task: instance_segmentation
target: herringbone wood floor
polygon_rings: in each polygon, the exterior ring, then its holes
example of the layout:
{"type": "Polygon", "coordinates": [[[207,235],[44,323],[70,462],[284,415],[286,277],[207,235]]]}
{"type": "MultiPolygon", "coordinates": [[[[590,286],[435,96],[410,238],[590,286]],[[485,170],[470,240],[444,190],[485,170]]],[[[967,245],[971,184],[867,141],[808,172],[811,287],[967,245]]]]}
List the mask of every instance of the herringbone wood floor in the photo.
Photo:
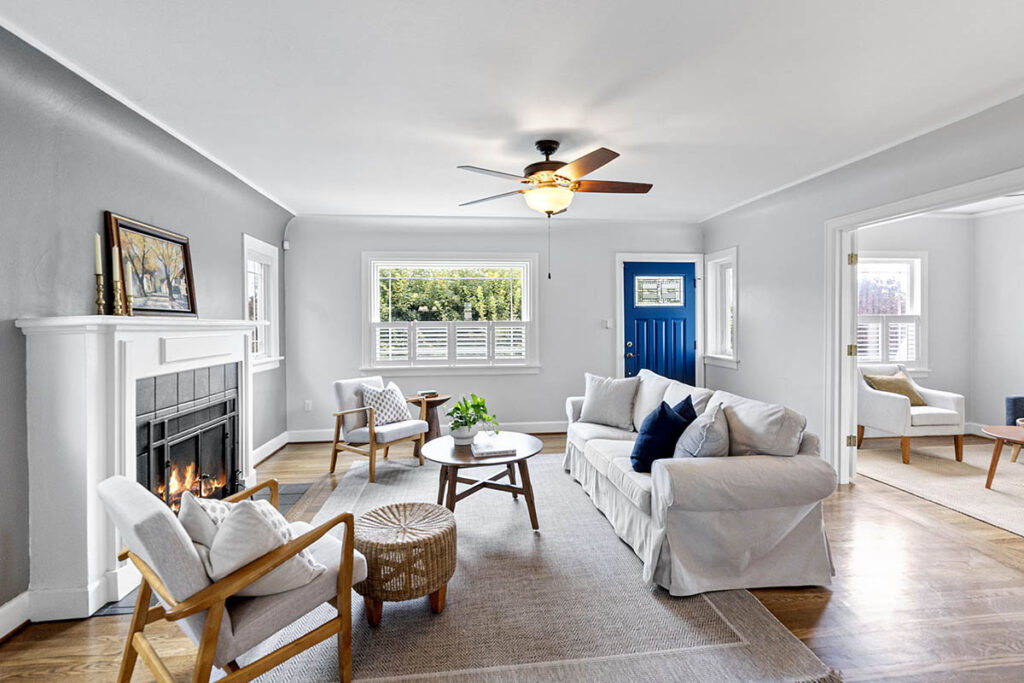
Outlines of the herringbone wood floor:
{"type": "MultiPolygon", "coordinates": [[[[847,680],[1020,680],[1024,675],[1024,544],[1023,538],[860,476],[854,485],[843,487],[825,503],[826,524],[838,572],[832,587],[753,591],[763,604],[827,663],[844,671],[847,680]]],[[[116,672],[129,617],[112,617],[30,625],[0,646],[0,680],[46,680],[85,681],[112,680],[116,672]]],[[[257,468],[261,479],[275,477],[284,482],[314,482],[307,494],[288,514],[293,519],[310,520],[356,455],[344,459],[334,477],[326,474],[329,446],[322,444],[290,445],[257,468]]],[[[179,680],[186,680],[195,651],[190,642],[174,627],[152,626],[155,644],[179,680]]],[[[545,452],[563,451],[564,435],[545,435],[545,452]]],[[[137,666],[134,681],[152,680],[144,666],[137,666]]],[[[412,457],[408,448],[397,449],[391,457],[412,457]]],[[[898,441],[893,456],[899,458],[898,441]]]]}

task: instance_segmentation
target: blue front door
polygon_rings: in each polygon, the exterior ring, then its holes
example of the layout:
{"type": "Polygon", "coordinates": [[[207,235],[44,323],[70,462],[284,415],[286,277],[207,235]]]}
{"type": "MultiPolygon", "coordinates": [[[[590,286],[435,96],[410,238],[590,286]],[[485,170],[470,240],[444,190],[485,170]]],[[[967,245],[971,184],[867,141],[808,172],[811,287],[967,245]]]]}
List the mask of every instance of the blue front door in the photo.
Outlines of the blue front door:
{"type": "Polygon", "coordinates": [[[646,368],[661,375],[690,384],[695,384],[696,330],[696,298],[695,263],[625,262],[624,267],[624,370],[627,377],[636,375],[641,369],[646,368]]]}

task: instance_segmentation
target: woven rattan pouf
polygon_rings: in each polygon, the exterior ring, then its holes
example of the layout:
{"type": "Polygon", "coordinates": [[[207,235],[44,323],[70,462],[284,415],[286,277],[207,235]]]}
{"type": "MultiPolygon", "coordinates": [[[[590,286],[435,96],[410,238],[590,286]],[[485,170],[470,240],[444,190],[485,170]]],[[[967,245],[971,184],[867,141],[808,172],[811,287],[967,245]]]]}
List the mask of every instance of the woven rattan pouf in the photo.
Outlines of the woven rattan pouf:
{"type": "Polygon", "coordinates": [[[431,608],[437,614],[444,609],[447,583],[454,573],[456,557],[456,528],[454,515],[444,507],[428,503],[397,503],[371,510],[357,519],[354,526],[355,546],[366,558],[368,573],[367,578],[353,587],[364,598],[367,622],[372,626],[378,625],[382,617],[383,602],[409,600],[429,595],[431,608]]]}

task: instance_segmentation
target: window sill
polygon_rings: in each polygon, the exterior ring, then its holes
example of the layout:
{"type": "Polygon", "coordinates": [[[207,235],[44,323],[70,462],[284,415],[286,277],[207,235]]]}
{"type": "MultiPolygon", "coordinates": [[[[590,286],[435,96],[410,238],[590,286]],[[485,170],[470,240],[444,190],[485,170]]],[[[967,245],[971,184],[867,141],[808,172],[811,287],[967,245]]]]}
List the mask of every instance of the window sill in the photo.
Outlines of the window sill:
{"type": "Polygon", "coordinates": [[[455,375],[466,376],[509,375],[525,375],[538,374],[541,370],[541,365],[489,365],[483,366],[464,365],[460,366],[362,366],[359,371],[365,374],[374,373],[392,376],[434,376],[439,377],[455,375]]]}
{"type": "Polygon", "coordinates": [[[707,354],[704,357],[704,363],[707,365],[732,369],[738,369],[739,362],[738,359],[732,357],[707,354]]]}
{"type": "Polygon", "coordinates": [[[270,357],[261,357],[252,360],[252,369],[253,373],[263,372],[279,368],[280,364],[280,361],[284,360],[284,356],[274,356],[270,357]]]}

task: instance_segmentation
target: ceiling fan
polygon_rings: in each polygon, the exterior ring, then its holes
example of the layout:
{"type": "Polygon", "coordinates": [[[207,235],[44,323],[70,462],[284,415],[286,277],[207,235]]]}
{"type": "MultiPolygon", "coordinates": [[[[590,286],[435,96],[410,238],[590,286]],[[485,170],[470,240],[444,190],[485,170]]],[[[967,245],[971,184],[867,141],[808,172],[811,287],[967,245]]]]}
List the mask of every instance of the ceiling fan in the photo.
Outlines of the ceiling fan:
{"type": "Polygon", "coordinates": [[[545,156],[545,160],[533,163],[525,167],[521,176],[467,165],[457,166],[461,169],[514,180],[527,186],[520,189],[460,204],[466,206],[514,195],[521,194],[530,208],[550,216],[560,214],[567,210],[576,192],[616,193],[628,193],[641,194],[646,193],[652,188],[652,184],[612,181],[586,180],[582,178],[618,157],[618,153],[602,147],[568,163],[549,159],[559,149],[559,142],[554,140],[538,140],[535,144],[537,150],[545,156]]]}

